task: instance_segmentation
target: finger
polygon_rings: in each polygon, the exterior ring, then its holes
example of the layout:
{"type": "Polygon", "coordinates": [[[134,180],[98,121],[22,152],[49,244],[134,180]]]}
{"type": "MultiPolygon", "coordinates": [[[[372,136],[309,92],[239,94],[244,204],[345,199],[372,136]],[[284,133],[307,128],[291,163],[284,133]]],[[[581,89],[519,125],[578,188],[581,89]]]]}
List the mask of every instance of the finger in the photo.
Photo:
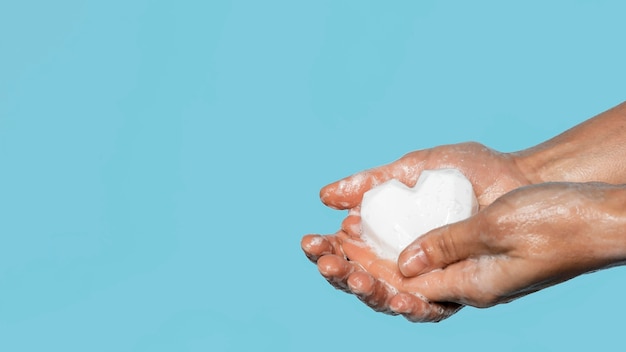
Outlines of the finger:
{"type": "Polygon", "coordinates": [[[374,277],[383,280],[390,285],[394,287],[402,287],[404,278],[398,269],[397,265],[394,261],[381,259],[369,246],[362,241],[355,239],[347,239],[342,242],[342,248],[348,258],[352,261],[359,263],[363,270],[366,271],[374,277]]]}
{"type": "Polygon", "coordinates": [[[301,247],[304,252],[310,261],[316,263],[320,257],[329,254],[338,254],[341,252],[340,249],[339,241],[336,236],[325,236],[310,234],[303,237],[301,241],[301,247]]]}
{"type": "Polygon", "coordinates": [[[352,293],[356,295],[359,299],[375,311],[393,314],[388,305],[389,299],[394,296],[395,292],[391,287],[376,279],[365,271],[355,271],[348,277],[348,285],[352,293]]]}
{"type": "Polygon", "coordinates": [[[389,164],[368,170],[363,171],[326,186],[320,192],[320,197],[323,203],[332,208],[339,209],[347,209],[352,208],[360,204],[363,194],[374,187],[391,179],[396,179],[410,186],[414,185],[423,168],[423,158],[420,158],[421,152],[414,152],[389,164]]]}
{"type": "Polygon", "coordinates": [[[332,285],[336,288],[348,292],[350,292],[347,281],[350,274],[357,270],[357,266],[340,256],[332,254],[321,256],[317,262],[318,269],[322,276],[332,285]]]}
{"type": "Polygon", "coordinates": [[[361,219],[360,215],[348,215],[343,221],[341,226],[341,230],[351,237],[359,237],[361,232],[361,219]]]}
{"type": "Polygon", "coordinates": [[[389,306],[392,311],[403,316],[408,320],[412,322],[438,322],[447,318],[459,311],[462,307],[461,305],[454,303],[430,303],[414,295],[406,293],[400,293],[389,300],[389,306]]]}
{"type": "Polygon", "coordinates": [[[473,256],[486,253],[489,249],[481,239],[480,232],[480,213],[469,219],[435,229],[420,237],[402,251],[398,258],[398,266],[403,275],[407,277],[411,277],[437,269],[444,268],[448,265],[473,256]]]}
{"type": "Polygon", "coordinates": [[[477,259],[470,259],[453,264],[442,270],[432,271],[407,281],[407,289],[411,292],[418,292],[432,302],[450,302],[484,308],[489,307],[502,302],[502,287],[507,287],[494,281],[493,277],[503,277],[510,278],[515,276],[510,273],[504,272],[502,266],[497,264],[502,258],[485,256],[477,259]]]}

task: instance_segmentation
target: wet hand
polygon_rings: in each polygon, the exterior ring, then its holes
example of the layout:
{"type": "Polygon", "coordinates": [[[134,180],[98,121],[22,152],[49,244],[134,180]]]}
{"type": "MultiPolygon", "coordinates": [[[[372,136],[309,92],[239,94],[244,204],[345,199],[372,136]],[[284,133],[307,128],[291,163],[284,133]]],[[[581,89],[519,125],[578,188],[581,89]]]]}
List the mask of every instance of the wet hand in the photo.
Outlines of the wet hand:
{"type": "Polygon", "coordinates": [[[625,263],[626,256],[626,187],[599,183],[547,183],[520,188],[508,193],[470,219],[434,230],[419,238],[402,252],[398,261],[400,270],[405,277],[404,289],[411,292],[419,292],[433,302],[451,302],[479,307],[487,307],[506,302],[585,273],[625,263]]]}

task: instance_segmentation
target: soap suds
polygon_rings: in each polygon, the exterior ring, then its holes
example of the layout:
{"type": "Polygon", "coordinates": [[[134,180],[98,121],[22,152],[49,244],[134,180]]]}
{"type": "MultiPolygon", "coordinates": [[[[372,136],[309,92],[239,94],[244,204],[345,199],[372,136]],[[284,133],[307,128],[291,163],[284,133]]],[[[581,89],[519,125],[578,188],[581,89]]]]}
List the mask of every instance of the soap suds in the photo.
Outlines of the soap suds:
{"type": "Polygon", "coordinates": [[[309,242],[309,247],[318,246],[322,244],[324,240],[323,237],[319,236],[315,236],[317,237],[313,237],[309,242]]]}
{"type": "Polygon", "coordinates": [[[361,187],[361,185],[367,178],[366,172],[362,172],[353,175],[346,179],[339,181],[337,193],[343,194],[345,195],[353,193],[361,187]]]}

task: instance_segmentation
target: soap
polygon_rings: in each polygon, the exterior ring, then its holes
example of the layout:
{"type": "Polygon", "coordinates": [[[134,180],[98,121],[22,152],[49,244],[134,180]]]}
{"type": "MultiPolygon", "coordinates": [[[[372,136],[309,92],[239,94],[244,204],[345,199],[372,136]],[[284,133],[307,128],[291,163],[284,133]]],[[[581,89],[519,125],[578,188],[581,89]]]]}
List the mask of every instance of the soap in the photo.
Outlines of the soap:
{"type": "Polygon", "coordinates": [[[435,228],[466,219],[478,211],[478,203],[470,182],[458,169],[449,169],[423,170],[413,188],[409,187],[397,180],[393,179],[375,187],[364,194],[361,205],[361,237],[377,254],[380,258],[396,260],[402,250],[420,236],[435,228]]]}

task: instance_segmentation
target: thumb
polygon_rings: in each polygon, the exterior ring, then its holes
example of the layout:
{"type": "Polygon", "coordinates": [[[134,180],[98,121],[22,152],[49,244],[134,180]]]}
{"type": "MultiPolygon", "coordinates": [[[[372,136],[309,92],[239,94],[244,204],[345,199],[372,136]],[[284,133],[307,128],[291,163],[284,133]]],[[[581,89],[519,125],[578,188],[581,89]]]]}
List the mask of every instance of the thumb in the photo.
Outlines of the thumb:
{"type": "Polygon", "coordinates": [[[438,269],[442,269],[451,264],[468,258],[472,256],[485,253],[488,247],[480,240],[478,224],[478,215],[462,221],[444,226],[433,230],[420,237],[402,251],[398,258],[398,265],[402,274],[407,277],[412,277],[438,269]]]}
{"type": "Polygon", "coordinates": [[[396,179],[401,182],[410,187],[414,186],[423,168],[423,156],[424,152],[418,151],[407,155],[391,163],[361,172],[332,183],[324,187],[320,192],[320,197],[323,203],[332,208],[337,209],[348,209],[353,208],[360,204],[364,193],[378,185],[383,183],[391,179],[396,179]]]}

